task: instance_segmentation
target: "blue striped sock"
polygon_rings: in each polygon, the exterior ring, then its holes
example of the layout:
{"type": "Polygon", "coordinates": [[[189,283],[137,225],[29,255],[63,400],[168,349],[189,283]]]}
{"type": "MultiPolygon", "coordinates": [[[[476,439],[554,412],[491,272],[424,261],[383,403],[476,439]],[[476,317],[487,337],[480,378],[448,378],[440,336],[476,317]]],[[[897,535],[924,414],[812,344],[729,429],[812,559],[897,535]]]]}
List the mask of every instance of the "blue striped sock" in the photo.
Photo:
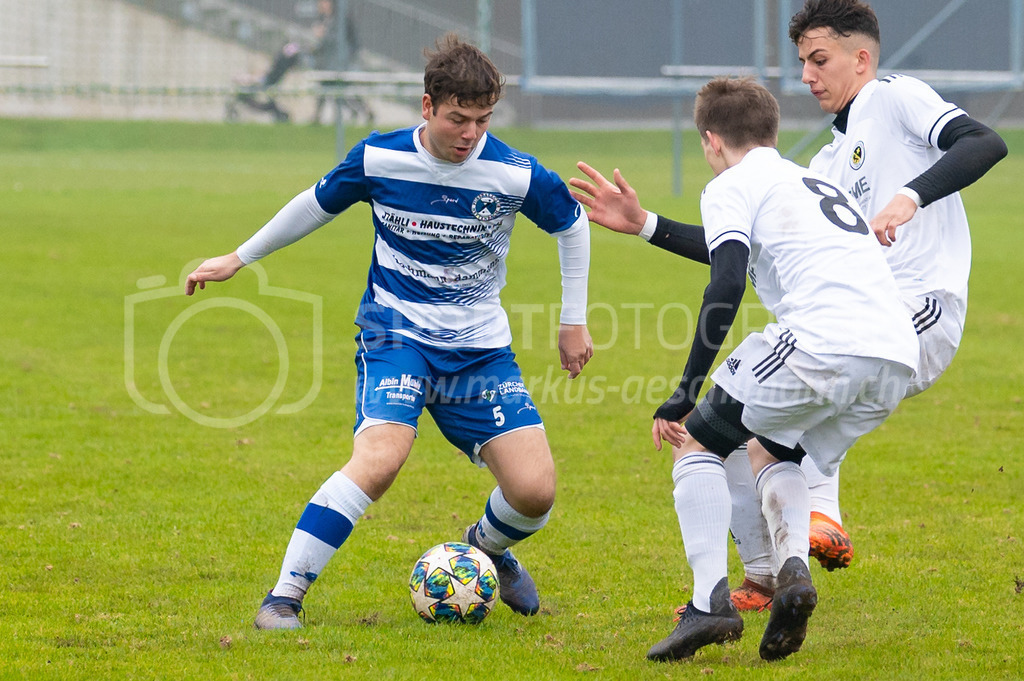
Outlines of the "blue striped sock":
{"type": "Polygon", "coordinates": [[[278,582],[271,593],[276,596],[283,596],[302,600],[309,587],[350,534],[358,518],[362,516],[371,501],[348,477],[338,471],[323,484],[307,505],[289,541],[278,582]]]}
{"type": "Polygon", "coordinates": [[[516,511],[507,501],[501,491],[500,487],[496,487],[488,499],[484,515],[478,523],[476,536],[481,549],[492,555],[500,555],[507,549],[543,528],[549,519],[550,511],[537,518],[530,518],[516,511]]]}

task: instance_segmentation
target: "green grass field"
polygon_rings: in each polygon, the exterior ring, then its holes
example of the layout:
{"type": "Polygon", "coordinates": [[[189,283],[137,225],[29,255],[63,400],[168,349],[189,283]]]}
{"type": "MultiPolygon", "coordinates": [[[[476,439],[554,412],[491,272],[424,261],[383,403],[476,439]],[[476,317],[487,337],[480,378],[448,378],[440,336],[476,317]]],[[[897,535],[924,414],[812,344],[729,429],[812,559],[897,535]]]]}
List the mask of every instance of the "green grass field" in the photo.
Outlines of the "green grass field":
{"type": "MultiPolygon", "coordinates": [[[[251,270],[190,300],[179,294],[181,272],[191,260],[230,251],[334,164],[332,130],[286,127],[0,120],[0,274],[8,290],[0,307],[0,679],[411,679],[700,678],[739,679],[1016,679],[1024,675],[1024,365],[1019,347],[1024,330],[1022,196],[1024,133],[1006,131],[1011,155],[965,194],[975,246],[968,330],[954,366],[933,390],[902,405],[892,419],[859,443],[843,468],[843,506],[858,551],[851,569],[830,574],[812,567],[821,598],[802,652],[772,666],[758,660],[757,647],[768,613],[745,615],[746,637],[671,666],[646,662],[645,650],[670,631],[673,608],[689,599],[689,580],[671,497],[670,456],[650,446],[649,418],[681,370],[708,271],[632,239],[593,228],[591,332],[599,350],[582,378],[570,384],[558,372],[551,307],[560,299],[555,242],[524,220],[516,229],[503,301],[510,313],[520,361],[546,422],[559,473],[559,496],[547,529],[516,550],[539,584],[544,609],[528,620],[501,606],[479,627],[428,626],[410,608],[406,582],[414,561],[426,547],[459,535],[481,511],[493,479],[459,457],[425,418],[413,454],[392,490],[369,511],[307,598],[306,628],[297,632],[257,632],[250,624],[263,593],[274,584],[288,537],[309,496],[349,455],[353,414],[353,313],[364,286],[372,239],[365,205],[262,263],[268,285],[291,294],[268,293],[251,270]],[[230,301],[209,311],[190,308],[202,300],[230,301]],[[310,300],[323,304],[319,330],[310,300]]],[[[672,196],[669,133],[579,133],[496,130],[568,179],[580,158],[606,172],[620,166],[650,209],[698,222],[698,192],[709,177],[693,136],[687,138],[684,197],[672,196]]],[[[749,291],[742,330],[755,330],[766,320],[749,291]]]]}

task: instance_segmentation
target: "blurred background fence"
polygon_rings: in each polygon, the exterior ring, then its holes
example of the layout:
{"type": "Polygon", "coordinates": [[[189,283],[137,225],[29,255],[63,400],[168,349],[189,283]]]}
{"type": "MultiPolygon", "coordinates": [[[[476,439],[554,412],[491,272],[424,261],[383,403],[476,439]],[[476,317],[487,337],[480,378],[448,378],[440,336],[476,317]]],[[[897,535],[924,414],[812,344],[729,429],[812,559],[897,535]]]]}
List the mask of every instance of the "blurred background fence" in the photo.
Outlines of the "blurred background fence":
{"type": "MultiPolygon", "coordinates": [[[[786,124],[808,126],[821,120],[821,110],[799,82],[795,50],[784,29],[801,0],[465,0],[0,0],[0,116],[253,121],[305,123],[343,121],[387,126],[414,123],[418,117],[418,75],[424,63],[423,51],[447,31],[455,31],[485,48],[512,83],[505,102],[499,109],[499,122],[539,126],[571,125],[668,127],[685,111],[693,89],[713,74],[749,72],[760,76],[779,95],[786,124]],[[381,74],[376,82],[355,83],[318,77],[326,72],[381,74]]],[[[924,71],[939,90],[988,123],[1015,124],[1023,118],[1021,63],[1024,0],[875,0],[883,31],[883,66],[902,71],[924,71]]]]}

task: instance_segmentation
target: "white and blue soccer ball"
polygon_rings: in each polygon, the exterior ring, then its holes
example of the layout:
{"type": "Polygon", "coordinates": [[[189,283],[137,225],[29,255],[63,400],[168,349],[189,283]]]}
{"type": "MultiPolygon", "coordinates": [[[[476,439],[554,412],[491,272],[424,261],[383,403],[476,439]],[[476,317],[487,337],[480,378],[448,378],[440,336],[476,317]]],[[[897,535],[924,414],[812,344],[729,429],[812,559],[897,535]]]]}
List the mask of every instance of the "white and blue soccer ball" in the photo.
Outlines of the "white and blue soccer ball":
{"type": "Polygon", "coordinates": [[[421,618],[428,622],[455,622],[476,624],[484,620],[491,610],[498,594],[499,584],[496,570],[490,558],[476,547],[460,542],[447,542],[433,547],[423,554],[415,563],[409,582],[410,591],[413,607],[421,618]]]}

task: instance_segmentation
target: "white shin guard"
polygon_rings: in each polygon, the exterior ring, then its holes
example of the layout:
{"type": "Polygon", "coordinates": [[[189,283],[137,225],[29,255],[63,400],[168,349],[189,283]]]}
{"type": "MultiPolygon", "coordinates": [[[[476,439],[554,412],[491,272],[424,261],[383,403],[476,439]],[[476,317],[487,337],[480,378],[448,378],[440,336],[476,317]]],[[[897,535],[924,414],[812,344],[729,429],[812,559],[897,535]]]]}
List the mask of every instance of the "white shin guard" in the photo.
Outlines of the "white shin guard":
{"type": "Polygon", "coordinates": [[[764,586],[770,586],[773,578],[773,548],[767,524],[762,513],[760,500],[746,449],[742,448],[734,451],[725,461],[725,467],[732,504],[730,528],[736,548],[743,563],[745,576],[764,586]]]}
{"type": "Polygon", "coordinates": [[[773,572],[778,575],[778,570],[787,559],[796,556],[806,563],[808,559],[809,547],[810,501],[805,476],[799,465],[791,462],[783,461],[767,465],[757,476],[756,486],[761,500],[761,509],[768,526],[776,558],[773,572]]]}
{"type": "Polygon", "coordinates": [[[725,471],[721,459],[716,455],[708,453],[684,455],[673,467],[674,501],[687,559],[694,576],[693,605],[702,612],[710,612],[710,598],[715,587],[727,574],[728,535],[731,505],[725,471]]]}
{"type": "Polygon", "coordinates": [[[801,466],[806,478],[810,494],[810,508],[812,512],[818,512],[827,516],[841,526],[842,522],[839,504],[839,474],[838,469],[833,476],[827,476],[821,473],[809,456],[805,456],[801,466]]]}

